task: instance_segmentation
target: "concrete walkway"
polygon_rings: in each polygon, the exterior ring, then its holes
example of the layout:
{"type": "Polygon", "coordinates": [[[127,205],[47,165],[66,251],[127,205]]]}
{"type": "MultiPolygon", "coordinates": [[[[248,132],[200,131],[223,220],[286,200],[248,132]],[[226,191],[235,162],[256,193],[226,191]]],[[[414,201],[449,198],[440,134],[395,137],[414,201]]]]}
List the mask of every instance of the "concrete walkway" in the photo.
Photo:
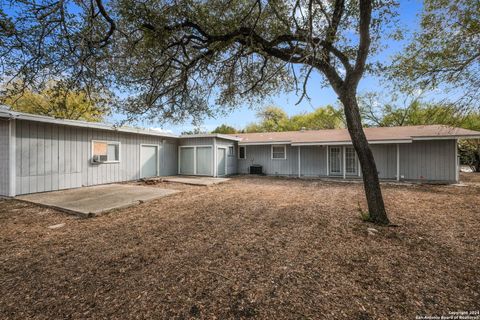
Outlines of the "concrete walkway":
{"type": "Polygon", "coordinates": [[[88,216],[92,216],[116,209],[129,207],[144,202],[164,197],[180,191],[159,188],[124,184],[111,184],[89,187],[50,192],[32,194],[15,197],[20,200],[58,209],[72,213],[88,216]]]}
{"type": "Polygon", "coordinates": [[[170,182],[187,184],[192,185],[204,186],[208,186],[225,182],[231,180],[228,178],[215,178],[211,177],[189,176],[171,176],[173,177],[168,177],[162,178],[163,181],[170,182]]]}

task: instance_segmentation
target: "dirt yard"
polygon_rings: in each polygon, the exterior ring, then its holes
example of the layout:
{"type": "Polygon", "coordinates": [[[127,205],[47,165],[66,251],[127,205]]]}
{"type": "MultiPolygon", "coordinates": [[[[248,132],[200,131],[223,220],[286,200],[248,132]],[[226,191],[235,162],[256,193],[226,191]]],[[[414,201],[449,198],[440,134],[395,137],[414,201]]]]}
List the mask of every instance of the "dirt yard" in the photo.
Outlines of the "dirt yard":
{"type": "Polygon", "coordinates": [[[472,311],[480,309],[480,187],[386,185],[383,189],[391,220],[399,227],[379,227],[376,236],[367,235],[368,224],[359,219],[358,207],[365,209],[362,184],[353,184],[273,178],[236,178],[227,183],[210,187],[196,187],[162,183],[157,186],[183,190],[179,194],[91,219],[80,219],[52,210],[10,200],[0,201],[0,319],[245,319],[414,319],[418,315],[444,315],[451,311],[472,311]],[[55,230],[47,227],[61,223],[66,225],[55,230]]]}

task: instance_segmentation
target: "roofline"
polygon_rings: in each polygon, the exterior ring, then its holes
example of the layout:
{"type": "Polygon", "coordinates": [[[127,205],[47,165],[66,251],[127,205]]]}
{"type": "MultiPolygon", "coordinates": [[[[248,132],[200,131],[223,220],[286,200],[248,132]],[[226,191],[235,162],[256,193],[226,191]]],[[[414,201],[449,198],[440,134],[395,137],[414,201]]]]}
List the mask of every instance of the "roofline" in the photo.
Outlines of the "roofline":
{"type": "MultiPolygon", "coordinates": [[[[350,140],[346,141],[338,141],[316,142],[305,142],[291,143],[292,146],[313,146],[318,145],[322,146],[331,145],[351,145],[353,141],[350,140]]],[[[413,141],[410,139],[400,139],[398,140],[392,139],[388,140],[372,140],[367,142],[370,144],[388,144],[390,143],[395,144],[399,143],[400,144],[412,143],[413,141]]]]}
{"type": "Polygon", "coordinates": [[[237,141],[241,141],[243,139],[241,138],[230,135],[224,134],[192,134],[190,135],[182,135],[177,138],[183,139],[194,138],[219,138],[229,140],[237,141]]]}
{"type": "Polygon", "coordinates": [[[480,135],[451,135],[449,136],[432,136],[412,137],[413,140],[419,140],[417,141],[428,140],[443,140],[462,139],[480,139],[480,135]]]}
{"type": "MultiPolygon", "coordinates": [[[[243,142],[239,142],[239,145],[276,145],[287,144],[291,144],[291,140],[287,140],[283,141],[274,141],[256,142],[247,142],[249,141],[243,142]]],[[[239,141],[241,141],[240,139],[239,141]]]]}
{"type": "Polygon", "coordinates": [[[53,124],[70,126],[88,128],[121,132],[130,133],[163,137],[178,138],[178,135],[163,133],[152,130],[135,128],[131,127],[115,127],[115,126],[103,123],[90,122],[77,120],[64,119],[60,119],[47,116],[37,115],[6,110],[0,110],[0,118],[5,118],[22,120],[53,124]]]}

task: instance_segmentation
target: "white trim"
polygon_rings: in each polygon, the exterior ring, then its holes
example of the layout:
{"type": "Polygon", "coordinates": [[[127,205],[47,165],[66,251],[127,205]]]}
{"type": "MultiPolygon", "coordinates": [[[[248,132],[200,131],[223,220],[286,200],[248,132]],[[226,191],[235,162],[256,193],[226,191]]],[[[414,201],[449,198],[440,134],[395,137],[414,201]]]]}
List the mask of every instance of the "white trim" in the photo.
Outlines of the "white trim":
{"type": "Polygon", "coordinates": [[[271,160],[286,160],[287,158],[287,149],[285,143],[283,146],[284,150],[284,157],[282,158],[274,158],[273,156],[273,152],[274,154],[273,149],[275,147],[279,147],[283,145],[273,145],[271,147],[271,160]]]}
{"type": "Polygon", "coordinates": [[[458,139],[455,139],[455,180],[458,184],[459,180],[459,172],[460,170],[459,165],[458,148],[458,139]]]}
{"type": "Polygon", "coordinates": [[[91,157],[90,162],[96,165],[105,164],[109,164],[120,163],[121,161],[121,143],[120,141],[98,140],[92,139],[91,142],[91,157]],[[108,145],[110,144],[114,144],[118,145],[118,160],[110,161],[107,160],[107,161],[95,163],[93,162],[94,152],[94,143],[97,143],[95,142],[102,143],[106,143],[107,145],[107,159],[108,157],[108,145]]]}
{"type": "Polygon", "coordinates": [[[156,149],[156,175],[154,176],[159,176],[160,174],[160,145],[156,144],[140,144],[140,178],[142,178],[142,147],[155,147],[156,149]]]}
{"type": "Polygon", "coordinates": [[[112,131],[132,133],[156,136],[178,138],[178,135],[163,133],[153,130],[133,128],[131,127],[118,127],[111,125],[103,123],[88,122],[84,121],[64,119],[59,119],[51,117],[24,113],[5,110],[0,110],[0,117],[6,117],[11,119],[15,119],[38,122],[62,125],[80,127],[99,129],[112,131]]]}
{"type": "Polygon", "coordinates": [[[204,176],[213,176],[214,172],[210,172],[212,173],[210,175],[200,174],[197,173],[197,148],[207,148],[205,147],[211,148],[212,152],[212,156],[213,158],[215,152],[212,150],[214,150],[212,145],[184,145],[182,146],[178,146],[178,154],[179,152],[178,161],[178,174],[181,175],[181,149],[184,148],[193,148],[194,150],[194,155],[193,159],[194,163],[194,170],[193,175],[204,176]]]}
{"type": "Polygon", "coordinates": [[[218,149],[224,149],[225,151],[225,175],[218,175],[218,158],[216,158],[216,161],[215,161],[217,168],[217,175],[220,176],[227,176],[228,174],[228,166],[227,164],[228,160],[228,156],[227,154],[228,150],[226,146],[217,146],[217,155],[218,157],[218,149]]]}
{"type": "Polygon", "coordinates": [[[416,137],[412,137],[412,139],[416,141],[416,140],[420,141],[425,140],[444,140],[463,139],[480,139],[480,135],[452,135],[450,136],[434,136],[416,137]]]}
{"type": "Polygon", "coordinates": [[[327,146],[327,162],[326,160],[327,168],[327,176],[331,175],[330,174],[329,161],[329,147],[327,144],[326,148],[327,146]]]}
{"type": "Polygon", "coordinates": [[[346,179],[346,146],[343,146],[342,148],[343,156],[342,154],[343,162],[343,179],[346,179]]]}
{"type": "Polygon", "coordinates": [[[9,191],[8,195],[13,198],[16,194],[16,120],[12,118],[9,122],[9,191]]]}
{"type": "Polygon", "coordinates": [[[199,138],[219,138],[227,140],[237,141],[241,141],[243,139],[241,138],[229,135],[221,134],[193,134],[191,135],[182,135],[177,137],[180,139],[199,138]]]}
{"type": "Polygon", "coordinates": [[[400,181],[400,145],[398,144],[397,143],[396,148],[397,153],[396,156],[397,163],[396,170],[396,176],[397,174],[396,180],[399,181],[400,181]]]}
{"type": "MultiPolygon", "coordinates": [[[[291,143],[292,146],[316,146],[314,145],[326,146],[330,145],[335,146],[342,145],[340,146],[347,145],[353,145],[351,141],[331,141],[327,142],[305,142],[291,143]]],[[[401,143],[410,143],[414,142],[411,140],[405,139],[403,140],[380,140],[368,141],[369,144],[382,144],[401,143]]]]}
{"type": "Polygon", "coordinates": [[[212,174],[213,172],[213,177],[217,177],[218,173],[217,158],[217,152],[218,154],[217,145],[217,141],[215,137],[213,140],[213,158],[212,165],[213,169],[212,174]]]}
{"type": "Polygon", "coordinates": [[[241,142],[238,144],[244,146],[251,145],[284,145],[289,144],[292,142],[289,140],[285,140],[287,141],[275,141],[257,142],[241,142]]]}
{"type": "Polygon", "coordinates": [[[298,176],[300,179],[301,175],[301,149],[300,151],[301,146],[296,147],[298,148],[298,176]]]}
{"type": "Polygon", "coordinates": [[[235,157],[235,146],[233,145],[229,145],[225,147],[227,147],[227,157],[230,157],[231,158],[235,157]],[[230,148],[232,148],[232,154],[230,154],[230,148]]]}
{"type": "Polygon", "coordinates": [[[247,157],[247,145],[240,145],[239,143],[238,148],[238,154],[237,159],[241,160],[245,160],[247,157]],[[240,149],[241,147],[244,148],[244,158],[240,158],[240,149]]]}

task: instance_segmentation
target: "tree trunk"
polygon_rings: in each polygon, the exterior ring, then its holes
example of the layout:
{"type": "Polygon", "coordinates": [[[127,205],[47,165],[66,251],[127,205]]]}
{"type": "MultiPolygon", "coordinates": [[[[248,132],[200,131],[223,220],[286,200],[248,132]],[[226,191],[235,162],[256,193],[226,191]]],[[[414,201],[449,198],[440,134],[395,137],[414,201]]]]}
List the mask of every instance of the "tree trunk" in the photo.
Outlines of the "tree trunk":
{"type": "Polygon", "coordinates": [[[364,188],[368,205],[369,219],[373,223],[388,225],[389,221],[385,208],[379,181],[378,174],[372,151],[371,150],[362,127],[361,117],[356,97],[355,92],[351,90],[346,90],[339,95],[344,108],[348,130],[352,141],[353,146],[358,156],[361,166],[364,188]]]}

